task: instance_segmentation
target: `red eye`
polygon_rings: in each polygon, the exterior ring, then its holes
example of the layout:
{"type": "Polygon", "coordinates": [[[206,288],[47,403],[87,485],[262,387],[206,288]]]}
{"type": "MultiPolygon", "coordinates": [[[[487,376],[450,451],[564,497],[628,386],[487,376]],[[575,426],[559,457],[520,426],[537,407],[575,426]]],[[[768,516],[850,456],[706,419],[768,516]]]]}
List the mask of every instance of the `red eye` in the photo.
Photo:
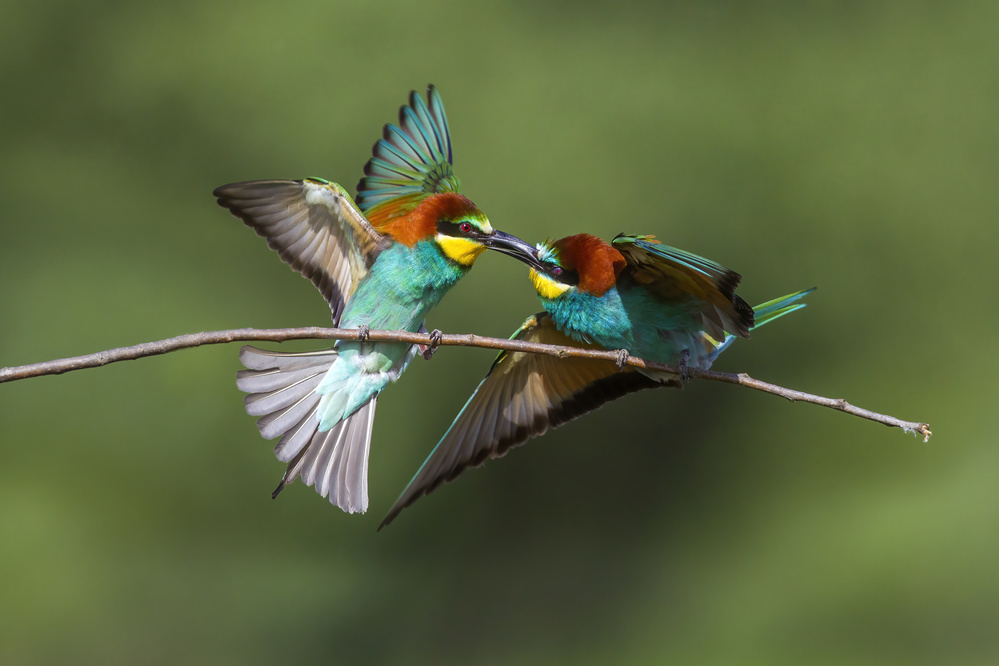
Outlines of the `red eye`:
{"type": "Polygon", "coordinates": [[[459,226],[460,231],[465,234],[469,234],[472,230],[472,225],[468,222],[462,222],[459,226]]]}
{"type": "Polygon", "coordinates": [[[561,275],[563,271],[562,267],[557,266],[553,266],[551,270],[550,273],[551,271],[552,276],[557,277],[561,275]]]}

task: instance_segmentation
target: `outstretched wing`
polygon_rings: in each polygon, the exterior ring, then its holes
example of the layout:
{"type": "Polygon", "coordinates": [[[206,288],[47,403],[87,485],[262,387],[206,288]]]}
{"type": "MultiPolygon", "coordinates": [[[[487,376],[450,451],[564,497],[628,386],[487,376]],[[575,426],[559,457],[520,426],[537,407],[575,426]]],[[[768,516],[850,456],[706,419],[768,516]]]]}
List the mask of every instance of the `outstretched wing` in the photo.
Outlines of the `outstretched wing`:
{"type": "Polygon", "coordinates": [[[426,104],[415,91],[410,92],[409,104],[400,108],[398,125],[389,124],[384,127],[383,136],[373,147],[373,156],[365,166],[365,176],[358,184],[357,202],[360,209],[377,229],[409,211],[428,195],[460,191],[460,183],[453,173],[451,145],[447,120],[441,98],[433,85],[428,87],[426,104]]]}
{"type": "Polygon", "coordinates": [[[734,292],[741,279],[739,274],[703,257],[662,244],[651,236],[633,236],[620,234],[611,241],[628,262],[627,272],[636,282],[667,300],[681,302],[694,300],[703,303],[701,310],[705,330],[715,339],[722,339],[727,332],[747,339],[754,322],[753,309],[734,292]]]}
{"type": "MultiPolygon", "coordinates": [[[[455,479],[466,467],[481,465],[486,459],[501,457],[511,448],[597,408],[623,395],[663,384],[628,367],[621,372],[614,362],[572,358],[560,359],[552,356],[522,352],[503,352],[498,356],[491,369],[389,512],[380,527],[387,525],[406,507],[444,482],[455,479]]],[[[511,339],[533,342],[601,349],[598,345],[577,343],[557,330],[547,314],[541,313],[529,318],[511,339]]]]}
{"type": "Polygon", "coordinates": [[[267,240],[269,246],[278,252],[283,260],[315,284],[330,305],[334,324],[338,325],[345,304],[382,249],[388,246],[389,239],[376,231],[361,213],[341,186],[319,179],[275,180],[241,182],[222,186],[213,191],[220,205],[228,209],[267,240]]]}

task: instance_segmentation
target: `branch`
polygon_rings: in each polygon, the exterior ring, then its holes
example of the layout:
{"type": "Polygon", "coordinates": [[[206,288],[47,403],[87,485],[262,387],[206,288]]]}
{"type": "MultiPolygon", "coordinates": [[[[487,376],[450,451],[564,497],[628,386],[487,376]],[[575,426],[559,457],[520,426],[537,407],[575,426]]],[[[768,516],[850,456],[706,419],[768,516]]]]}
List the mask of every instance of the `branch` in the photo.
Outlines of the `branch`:
{"type": "MultiPolygon", "coordinates": [[[[203,345],[229,343],[239,341],[269,341],[278,342],[296,339],[360,340],[362,336],[360,330],[305,327],[284,329],[259,329],[247,328],[197,333],[80,356],[15,367],[0,368],[0,383],[100,366],[119,361],[136,359],[203,345]]],[[[925,443],[932,434],[927,423],[905,421],[855,406],[842,399],[832,399],[786,388],[755,379],[744,373],[735,374],[712,371],[692,370],[692,376],[743,386],[786,398],[791,401],[802,401],[834,409],[923,436],[925,443]]],[[[552,355],[560,358],[575,357],[621,362],[621,354],[617,351],[603,351],[471,335],[444,334],[437,344],[444,346],[464,346],[552,355]]],[[[435,346],[430,334],[401,331],[372,331],[367,334],[367,340],[378,342],[400,342],[435,346]]],[[[649,362],[628,355],[623,363],[638,368],[679,374],[679,368],[672,365],[649,362]]]]}

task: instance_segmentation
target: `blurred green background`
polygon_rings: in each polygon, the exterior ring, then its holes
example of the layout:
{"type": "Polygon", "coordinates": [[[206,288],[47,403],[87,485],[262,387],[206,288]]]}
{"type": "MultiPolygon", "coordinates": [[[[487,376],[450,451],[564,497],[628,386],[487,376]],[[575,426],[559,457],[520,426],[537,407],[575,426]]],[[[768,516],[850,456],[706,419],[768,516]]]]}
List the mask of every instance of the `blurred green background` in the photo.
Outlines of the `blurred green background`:
{"type": "MultiPolygon", "coordinates": [[[[999,5],[993,2],[503,3],[185,2],[146,4],[98,1],[0,4],[0,225],[0,365],[20,365],[203,330],[328,324],[324,299],[210,196],[214,186],[243,179],[325,176],[353,189],[373,144],[412,88],[440,87],[451,122],[457,175],[497,227],[531,240],[574,233],[646,233],[724,263],[745,275],[740,293],[752,303],[818,284],[808,308],[735,345],[715,366],[932,424],[931,443],[840,413],[711,382],[628,397],[464,476],[423,499],[380,534],[379,520],[487,369],[491,351],[444,348],[430,364],[420,360],[380,399],[370,465],[371,513],[347,517],[301,484],[270,500],[283,469],[246,414],[234,384],[237,344],[0,385],[0,663],[259,664],[314,662],[390,664],[994,664],[999,662],[999,449],[994,432],[996,223],[999,218],[999,5]]],[[[521,264],[489,253],[433,314],[431,328],[505,336],[539,307],[521,264]]]]}

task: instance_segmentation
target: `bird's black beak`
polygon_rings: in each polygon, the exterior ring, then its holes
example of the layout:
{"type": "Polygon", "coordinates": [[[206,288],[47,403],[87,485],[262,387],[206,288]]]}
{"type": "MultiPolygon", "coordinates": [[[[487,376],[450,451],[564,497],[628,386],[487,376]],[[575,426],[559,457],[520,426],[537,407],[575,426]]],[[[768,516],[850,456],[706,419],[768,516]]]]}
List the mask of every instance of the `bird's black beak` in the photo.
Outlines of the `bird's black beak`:
{"type": "Polygon", "coordinates": [[[484,245],[488,248],[508,255],[518,259],[535,269],[542,270],[543,268],[537,258],[537,251],[535,247],[510,234],[497,230],[482,239],[484,245]]]}

